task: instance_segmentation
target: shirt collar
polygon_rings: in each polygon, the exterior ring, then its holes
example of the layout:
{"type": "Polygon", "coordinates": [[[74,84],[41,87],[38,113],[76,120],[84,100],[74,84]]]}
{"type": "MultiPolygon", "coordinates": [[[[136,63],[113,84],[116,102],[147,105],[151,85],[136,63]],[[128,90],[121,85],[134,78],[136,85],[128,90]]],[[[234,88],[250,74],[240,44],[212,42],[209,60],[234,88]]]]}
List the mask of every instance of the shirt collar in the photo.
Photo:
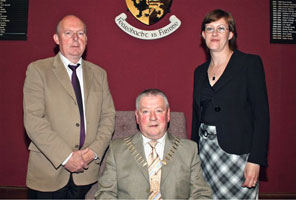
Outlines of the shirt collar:
{"type": "Polygon", "coordinates": [[[82,59],[81,57],[77,63],[73,63],[66,58],[60,51],[59,54],[59,55],[63,63],[66,67],[70,64],[71,65],[77,65],[79,62],[80,66],[82,66],[82,59]]]}
{"type": "MultiPolygon", "coordinates": [[[[159,140],[158,138],[157,142],[163,145],[165,144],[165,137],[166,139],[167,132],[165,132],[164,136],[162,136],[159,140]]],[[[146,144],[152,140],[146,137],[142,134],[143,139],[143,143],[146,144]]]]}

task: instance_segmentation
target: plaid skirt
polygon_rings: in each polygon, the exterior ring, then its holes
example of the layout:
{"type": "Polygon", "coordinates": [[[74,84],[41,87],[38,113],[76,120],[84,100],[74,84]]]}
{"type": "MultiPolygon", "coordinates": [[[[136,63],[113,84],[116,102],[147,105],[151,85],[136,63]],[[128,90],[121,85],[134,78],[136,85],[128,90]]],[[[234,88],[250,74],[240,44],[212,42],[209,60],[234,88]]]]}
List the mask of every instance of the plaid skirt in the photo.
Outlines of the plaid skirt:
{"type": "Polygon", "coordinates": [[[239,155],[231,154],[227,153],[219,146],[217,138],[216,127],[207,125],[203,123],[200,125],[199,132],[200,137],[199,146],[199,153],[201,161],[201,165],[203,172],[204,177],[211,187],[213,192],[213,199],[254,199],[258,198],[258,185],[254,188],[241,187],[245,179],[244,176],[244,169],[247,162],[248,154],[239,155]]]}

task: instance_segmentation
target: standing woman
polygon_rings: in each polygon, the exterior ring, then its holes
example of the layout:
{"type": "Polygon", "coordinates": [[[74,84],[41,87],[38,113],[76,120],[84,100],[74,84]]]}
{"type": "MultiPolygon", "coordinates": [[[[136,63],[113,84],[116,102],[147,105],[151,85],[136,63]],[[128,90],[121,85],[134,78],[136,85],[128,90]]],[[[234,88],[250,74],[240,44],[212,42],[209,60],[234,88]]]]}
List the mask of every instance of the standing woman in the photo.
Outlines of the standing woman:
{"type": "Polygon", "coordinates": [[[199,145],[199,150],[204,177],[210,185],[213,191],[215,199],[254,199],[258,197],[258,179],[261,166],[267,166],[267,157],[269,133],[269,110],[263,65],[260,56],[247,54],[235,49],[236,29],[234,19],[230,13],[222,10],[214,10],[207,14],[202,23],[202,30],[201,34],[204,40],[210,55],[210,60],[196,68],[194,75],[193,111],[192,132],[192,140],[196,141],[199,145]]]}

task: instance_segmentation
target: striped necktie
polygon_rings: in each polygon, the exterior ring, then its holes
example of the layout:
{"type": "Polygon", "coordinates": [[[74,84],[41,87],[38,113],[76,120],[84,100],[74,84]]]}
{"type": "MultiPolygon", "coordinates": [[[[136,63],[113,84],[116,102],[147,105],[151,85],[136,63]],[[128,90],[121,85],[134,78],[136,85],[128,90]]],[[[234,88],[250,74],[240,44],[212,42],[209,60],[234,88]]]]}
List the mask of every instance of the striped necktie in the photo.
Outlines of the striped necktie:
{"type": "Polygon", "coordinates": [[[148,200],[156,200],[161,199],[160,187],[161,175],[161,171],[162,163],[157,153],[155,148],[157,143],[157,141],[151,140],[149,143],[150,147],[151,145],[152,151],[150,155],[149,153],[148,160],[148,168],[150,184],[150,194],[148,198],[148,200]]]}

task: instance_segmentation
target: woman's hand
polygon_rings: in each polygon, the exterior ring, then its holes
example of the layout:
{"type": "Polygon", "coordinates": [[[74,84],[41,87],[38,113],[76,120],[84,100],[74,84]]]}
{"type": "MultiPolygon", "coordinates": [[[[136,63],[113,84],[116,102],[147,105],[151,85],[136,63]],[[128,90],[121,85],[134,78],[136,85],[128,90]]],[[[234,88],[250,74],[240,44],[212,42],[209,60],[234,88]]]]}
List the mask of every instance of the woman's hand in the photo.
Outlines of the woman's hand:
{"type": "Polygon", "coordinates": [[[243,184],[242,183],[242,187],[249,187],[247,188],[255,187],[257,183],[259,177],[260,165],[248,162],[247,163],[244,170],[244,174],[245,180],[243,184]]]}

